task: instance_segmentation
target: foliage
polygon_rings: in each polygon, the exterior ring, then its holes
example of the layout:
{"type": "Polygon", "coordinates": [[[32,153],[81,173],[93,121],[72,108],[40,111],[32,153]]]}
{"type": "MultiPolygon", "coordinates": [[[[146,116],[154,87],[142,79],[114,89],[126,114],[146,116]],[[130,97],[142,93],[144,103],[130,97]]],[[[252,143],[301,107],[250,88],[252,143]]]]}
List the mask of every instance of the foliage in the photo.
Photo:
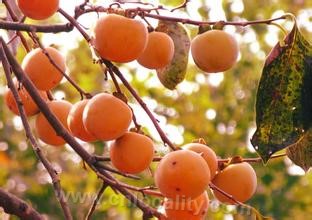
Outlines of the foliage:
{"type": "Polygon", "coordinates": [[[310,82],[312,75],[311,69],[312,67],[311,63],[312,47],[303,37],[299,31],[296,23],[292,30],[284,41],[284,45],[279,44],[274,47],[267,58],[259,84],[256,107],[257,111],[257,130],[252,139],[253,144],[265,162],[266,162],[273,153],[297,142],[300,138],[304,136],[305,132],[311,125],[311,114],[312,106],[311,99],[312,91],[310,82]]]}

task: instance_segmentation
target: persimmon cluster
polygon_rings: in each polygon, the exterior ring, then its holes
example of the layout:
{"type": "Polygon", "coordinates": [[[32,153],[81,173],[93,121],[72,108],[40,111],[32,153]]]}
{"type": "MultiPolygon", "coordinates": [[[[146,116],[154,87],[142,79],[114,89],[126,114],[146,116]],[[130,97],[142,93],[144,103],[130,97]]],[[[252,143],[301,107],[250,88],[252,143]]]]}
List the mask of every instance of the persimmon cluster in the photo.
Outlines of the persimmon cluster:
{"type": "MultiPolygon", "coordinates": [[[[66,71],[66,61],[59,51],[51,47],[43,49],[37,48],[28,53],[24,58],[21,65],[24,71],[56,117],[73,136],[85,142],[104,141],[110,141],[110,159],[113,166],[121,172],[131,174],[136,174],[148,169],[154,157],[155,149],[152,139],[142,133],[129,131],[133,118],[133,113],[127,103],[111,94],[104,92],[95,95],[90,99],[85,99],[72,104],[64,100],[49,100],[46,93],[56,87],[61,81],[66,71]]],[[[214,194],[219,201],[231,204],[248,201],[254,193],[257,185],[257,180],[255,172],[249,164],[245,162],[227,165],[224,169],[219,169],[217,156],[211,148],[202,143],[190,143],[183,146],[178,150],[168,153],[162,158],[156,169],[154,177],[156,186],[165,198],[163,205],[167,219],[203,219],[208,212],[209,200],[207,191],[211,182],[224,192],[233,197],[232,199],[216,190],[214,194]]],[[[99,19],[96,23],[93,32],[92,44],[96,52],[101,59],[119,63],[125,63],[136,60],[140,65],[150,69],[164,68],[171,63],[175,52],[174,42],[167,33],[155,31],[149,32],[146,26],[141,20],[114,14],[107,14],[99,19]]],[[[196,36],[191,42],[191,53],[196,65],[205,72],[210,73],[225,71],[231,68],[237,60],[239,48],[234,37],[221,30],[211,30],[196,36]]],[[[60,146],[66,143],[64,139],[57,134],[44,115],[40,111],[22,84],[15,79],[15,83],[27,116],[36,115],[35,129],[39,139],[49,145],[60,146]]],[[[48,18],[54,14],[58,8],[59,1],[36,1],[18,0],[18,4],[22,12],[30,18],[39,20],[48,18]]],[[[13,113],[19,114],[16,103],[10,90],[5,93],[6,104],[13,113]]]]}

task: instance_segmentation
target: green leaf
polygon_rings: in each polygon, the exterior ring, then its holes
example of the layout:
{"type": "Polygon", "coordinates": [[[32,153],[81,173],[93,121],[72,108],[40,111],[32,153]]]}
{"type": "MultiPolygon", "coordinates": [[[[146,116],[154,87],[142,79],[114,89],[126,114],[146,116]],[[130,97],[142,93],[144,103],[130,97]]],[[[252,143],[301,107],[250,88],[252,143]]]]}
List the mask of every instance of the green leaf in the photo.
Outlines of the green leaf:
{"type": "Polygon", "coordinates": [[[271,155],[275,152],[285,148],[290,145],[296,143],[300,138],[304,136],[306,130],[311,126],[312,116],[312,46],[304,39],[295,23],[292,30],[285,39],[282,46],[278,43],[273,49],[267,58],[265,63],[257,92],[256,109],[256,117],[257,129],[251,141],[256,150],[262,158],[264,162],[267,162],[271,155]]]}
{"type": "Polygon", "coordinates": [[[159,21],[158,27],[155,29],[158,31],[167,33],[172,39],[174,43],[175,52],[172,60],[170,64],[163,68],[157,70],[157,74],[160,81],[166,88],[173,90],[178,84],[184,80],[186,73],[188,62],[188,57],[190,46],[190,39],[188,34],[185,28],[182,24],[175,22],[163,21],[159,21]]]}
{"type": "Polygon", "coordinates": [[[286,151],[287,155],[294,163],[302,168],[307,172],[312,165],[312,129],[309,129],[306,133],[298,142],[293,145],[289,146],[286,151]]]}

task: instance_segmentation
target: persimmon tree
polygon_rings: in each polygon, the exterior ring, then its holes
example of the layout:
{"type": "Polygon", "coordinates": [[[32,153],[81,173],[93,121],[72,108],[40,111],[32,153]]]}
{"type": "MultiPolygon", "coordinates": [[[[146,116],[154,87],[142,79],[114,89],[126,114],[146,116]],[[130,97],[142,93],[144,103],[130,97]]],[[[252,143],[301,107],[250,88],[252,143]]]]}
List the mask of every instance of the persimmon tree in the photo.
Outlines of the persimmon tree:
{"type": "MultiPolygon", "coordinates": [[[[77,5],[71,15],[61,8],[57,0],[46,3],[27,0],[17,0],[17,8],[11,1],[3,0],[3,4],[7,12],[7,18],[0,20],[0,28],[7,31],[14,31],[9,40],[1,37],[0,55],[8,90],[4,93],[6,107],[20,118],[28,141],[38,159],[49,174],[55,194],[63,213],[64,219],[75,219],[62,184],[62,177],[43,150],[49,147],[63,151],[66,144],[81,160],[85,172],[94,174],[101,185],[87,212],[81,215],[86,219],[91,219],[96,213],[97,204],[103,194],[110,189],[126,198],[132,204],[141,210],[143,219],[204,219],[209,213],[209,202],[213,199],[225,204],[231,204],[248,211],[248,215],[253,216],[257,219],[266,219],[254,208],[246,204],[256,192],[257,184],[257,175],[252,165],[257,163],[261,165],[281,157],[288,157],[307,172],[311,165],[311,155],[312,89],[311,85],[312,65],[312,47],[300,32],[294,15],[288,13],[268,19],[244,21],[221,21],[199,20],[180,15],[188,5],[189,0],[176,7],[139,2],[114,2],[105,4],[93,3],[87,0],[77,5]],[[225,77],[229,76],[239,61],[240,45],[234,35],[226,31],[225,26],[244,27],[255,25],[277,26],[284,35],[267,56],[257,90],[255,110],[256,118],[256,129],[250,141],[259,156],[245,158],[237,154],[224,158],[216,154],[215,150],[218,146],[207,145],[202,135],[184,145],[174,143],[133,83],[125,76],[124,67],[134,60],[135,65],[149,69],[158,79],[165,91],[175,90],[187,77],[189,66],[192,65],[206,76],[226,71],[225,77]],[[61,52],[52,46],[45,47],[42,41],[42,35],[50,33],[68,33],[78,31],[92,56],[88,62],[99,69],[107,82],[112,85],[109,89],[99,86],[100,90],[96,92],[84,89],[71,75],[66,68],[66,61],[61,52]],[[57,99],[53,91],[60,86],[62,78],[80,99],[72,104],[68,101],[57,99]],[[39,21],[47,19],[56,14],[64,17],[67,22],[63,24],[34,24],[28,21],[39,21]],[[79,18],[92,14],[99,15],[91,30],[79,24],[79,18]],[[144,124],[139,122],[142,115],[133,107],[139,107],[148,117],[156,133],[149,131],[144,124]],[[21,60],[17,59],[16,50],[11,45],[17,38],[26,54],[21,60]],[[85,142],[101,146],[100,152],[90,152],[84,146],[85,142]],[[139,196],[159,199],[160,204],[150,204],[139,196]],[[287,30],[277,22],[283,20],[291,22],[292,28],[287,30]],[[198,32],[191,38],[189,32],[192,28],[198,32]],[[149,179],[148,184],[136,184],[149,179]],[[155,140],[155,136],[159,137],[160,141],[155,140]]],[[[0,205],[7,213],[15,215],[23,219],[44,219],[43,215],[30,205],[8,192],[1,189],[0,196],[0,205]]],[[[191,114],[197,114],[194,110],[191,114]]]]}

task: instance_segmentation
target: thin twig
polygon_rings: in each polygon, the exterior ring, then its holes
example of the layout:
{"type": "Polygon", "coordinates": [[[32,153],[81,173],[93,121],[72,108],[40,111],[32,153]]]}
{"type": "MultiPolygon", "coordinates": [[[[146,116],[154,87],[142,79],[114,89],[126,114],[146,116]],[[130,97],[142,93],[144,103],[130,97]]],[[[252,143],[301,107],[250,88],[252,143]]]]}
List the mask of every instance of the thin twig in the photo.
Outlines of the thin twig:
{"type": "MultiPolygon", "coordinates": [[[[119,85],[114,73],[113,73],[112,69],[108,68],[105,68],[109,73],[113,82],[114,85],[117,91],[117,93],[119,93],[123,95],[124,96],[125,96],[122,91],[119,85]]],[[[131,109],[132,115],[132,120],[134,124],[136,129],[138,130],[136,131],[140,131],[141,127],[142,126],[138,124],[137,120],[132,107],[129,105],[127,106],[131,109]]],[[[101,67],[104,72],[104,68],[103,65],[100,64],[101,67]]]]}
{"type": "Polygon", "coordinates": [[[77,29],[83,36],[87,41],[89,43],[91,42],[91,38],[89,36],[77,22],[75,19],[75,18],[72,17],[63,10],[64,9],[59,8],[58,12],[62,14],[72,25],[77,28],[77,29]]]}
{"type": "Polygon", "coordinates": [[[236,204],[244,206],[244,204],[235,199],[233,196],[225,192],[221,189],[212,183],[210,183],[209,186],[212,190],[217,191],[234,202],[236,204]]]}
{"type": "MultiPolygon", "coordinates": [[[[253,158],[241,158],[240,162],[256,163],[261,162],[262,160],[262,158],[260,157],[257,157],[253,158]]],[[[286,153],[283,153],[279,154],[273,155],[269,158],[271,159],[274,159],[282,157],[287,156],[286,153]]],[[[232,158],[228,158],[226,159],[218,159],[218,163],[220,164],[221,163],[225,163],[230,161],[231,159],[232,158]]]]}
{"type": "Polygon", "coordinates": [[[13,30],[20,31],[35,32],[50,33],[69,32],[73,30],[73,26],[69,23],[68,24],[54,25],[35,25],[27,24],[16,22],[0,21],[0,29],[13,30]]]}
{"type": "Polygon", "coordinates": [[[196,26],[208,24],[206,25],[214,25],[218,23],[222,25],[223,26],[227,25],[238,26],[242,26],[244,27],[249,25],[262,24],[269,24],[274,21],[284,19],[288,18],[287,17],[286,15],[283,15],[279,17],[271,19],[264,20],[246,21],[235,22],[231,21],[198,21],[186,18],[179,18],[166,16],[153,14],[147,13],[143,11],[143,16],[153,18],[159,20],[169,21],[176,22],[180,22],[184,24],[196,25],[196,26]]]}
{"type": "Polygon", "coordinates": [[[152,190],[156,187],[147,186],[149,187],[138,187],[126,184],[117,180],[113,181],[106,176],[101,174],[98,174],[98,175],[103,181],[110,182],[116,187],[116,186],[131,190],[132,191],[134,191],[142,193],[144,195],[150,195],[160,197],[165,197],[158,191],[152,190]]]}
{"type": "Polygon", "coordinates": [[[91,94],[84,91],[70,76],[65,73],[62,69],[54,60],[50,55],[46,49],[44,47],[40,41],[39,37],[38,36],[35,32],[31,32],[31,34],[36,42],[50,62],[66,79],[79,93],[81,97],[82,100],[84,96],[85,97],[88,99],[92,98],[92,96],[91,94]]]}
{"type": "Polygon", "coordinates": [[[125,176],[124,177],[136,180],[140,180],[141,178],[137,176],[129,174],[123,173],[106,165],[100,163],[96,163],[95,166],[96,167],[106,170],[113,173],[117,174],[121,176],[125,176]]]}
{"type": "MultiPolygon", "coordinates": [[[[108,156],[94,156],[97,161],[100,161],[107,162],[111,161],[111,158],[108,156]]],[[[153,160],[154,162],[158,162],[163,158],[161,157],[154,157],[153,160]]]]}
{"type": "MultiPolygon", "coordinates": [[[[1,1],[3,2],[10,16],[14,22],[18,22],[18,18],[11,7],[8,1],[6,0],[1,1]]],[[[26,51],[29,52],[30,50],[30,49],[25,38],[21,32],[17,31],[16,33],[19,37],[26,51]]]]}
{"type": "MultiPolygon", "coordinates": [[[[154,8],[150,9],[151,8],[142,8],[138,7],[136,8],[128,8],[126,9],[127,11],[140,16],[143,17],[147,17],[159,20],[178,22],[185,24],[195,25],[197,26],[206,24],[213,25],[219,23],[222,25],[243,26],[253,25],[258,24],[270,24],[275,21],[279,20],[286,19],[290,16],[286,14],[276,18],[262,20],[246,21],[236,21],[238,22],[232,21],[202,21],[194,20],[187,18],[182,18],[167,16],[156,14],[152,14],[151,12],[155,10],[154,8]]],[[[74,17],[76,17],[76,18],[82,15],[83,14],[93,12],[107,12],[108,8],[100,6],[94,6],[92,7],[84,10],[84,12],[74,17]]]]}
{"type": "Polygon", "coordinates": [[[85,219],[86,220],[91,220],[92,215],[94,212],[99,201],[101,197],[108,185],[104,182],[103,182],[101,187],[98,193],[97,194],[97,195],[92,204],[92,205],[89,210],[85,219]]]}
{"type": "Polygon", "coordinates": [[[110,69],[114,72],[131,94],[136,100],[144,110],[147,114],[151,120],[154,126],[155,127],[164,143],[168,145],[172,150],[178,150],[178,149],[169,139],[160,126],[158,122],[151,111],[149,109],[142,99],[141,98],[133,88],[120,71],[116,66],[109,61],[103,59],[102,62],[110,69]]]}
{"type": "MultiPolygon", "coordinates": [[[[117,90],[118,93],[122,93],[122,92],[119,85],[117,80],[113,72],[110,68],[104,68],[107,69],[108,72],[111,77],[112,80],[116,90],[117,90]]],[[[104,73],[104,70],[105,72],[103,65],[100,65],[104,73]]]]}

